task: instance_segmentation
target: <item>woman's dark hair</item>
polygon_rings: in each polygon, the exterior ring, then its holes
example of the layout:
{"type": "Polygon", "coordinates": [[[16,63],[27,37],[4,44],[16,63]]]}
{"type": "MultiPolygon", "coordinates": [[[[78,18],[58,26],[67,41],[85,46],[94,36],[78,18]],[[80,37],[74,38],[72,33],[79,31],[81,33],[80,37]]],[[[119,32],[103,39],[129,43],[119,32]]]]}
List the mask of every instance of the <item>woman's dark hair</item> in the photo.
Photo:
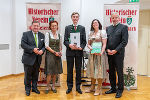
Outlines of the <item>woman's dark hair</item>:
{"type": "Polygon", "coordinates": [[[94,21],[97,21],[99,24],[99,30],[102,30],[102,26],[99,20],[98,19],[94,19],[91,24],[91,30],[89,31],[94,31],[93,24],[94,21]]]}
{"type": "MultiPolygon", "coordinates": [[[[57,25],[58,26],[58,22],[56,21],[50,21],[49,24],[49,28],[51,31],[51,25],[52,23],[56,23],[57,25]]],[[[58,27],[57,28],[58,31],[58,27]]]]}

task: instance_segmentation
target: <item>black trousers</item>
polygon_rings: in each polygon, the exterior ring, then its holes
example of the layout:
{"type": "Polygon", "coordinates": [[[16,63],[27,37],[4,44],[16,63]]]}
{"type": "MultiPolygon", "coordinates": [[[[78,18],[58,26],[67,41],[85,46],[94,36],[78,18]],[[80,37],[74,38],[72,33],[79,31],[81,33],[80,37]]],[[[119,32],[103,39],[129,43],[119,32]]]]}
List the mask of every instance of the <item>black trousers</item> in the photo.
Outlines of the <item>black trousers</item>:
{"type": "Polygon", "coordinates": [[[66,57],[67,59],[67,85],[68,89],[72,89],[73,87],[73,72],[74,62],[75,60],[75,64],[76,76],[76,82],[75,80],[76,84],[76,90],[79,90],[80,89],[81,81],[81,72],[82,60],[82,56],[68,56],[66,57]]]}
{"type": "Polygon", "coordinates": [[[24,64],[24,73],[25,71],[24,80],[25,90],[28,91],[32,90],[31,89],[31,81],[32,83],[32,89],[37,89],[37,85],[39,73],[40,64],[38,64],[38,61],[37,58],[33,66],[28,65],[24,64]]]}
{"type": "Polygon", "coordinates": [[[123,92],[124,88],[124,84],[123,73],[123,66],[124,58],[124,54],[116,54],[114,55],[108,55],[109,70],[109,78],[111,86],[112,89],[115,90],[116,90],[116,73],[117,71],[118,81],[118,85],[117,83],[118,87],[118,91],[119,90],[123,92]]]}

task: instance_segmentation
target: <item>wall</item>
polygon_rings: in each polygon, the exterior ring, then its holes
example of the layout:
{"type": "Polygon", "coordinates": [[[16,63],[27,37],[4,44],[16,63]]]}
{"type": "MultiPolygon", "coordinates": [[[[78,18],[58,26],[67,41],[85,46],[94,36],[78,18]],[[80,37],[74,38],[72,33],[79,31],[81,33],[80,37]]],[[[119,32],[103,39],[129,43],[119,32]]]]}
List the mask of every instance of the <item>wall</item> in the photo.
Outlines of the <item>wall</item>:
{"type": "Polygon", "coordinates": [[[11,15],[12,9],[11,11],[12,5],[12,4],[11,0],[3,0],[2,2],[1,0],[0,7],[0,31],[1,29],[0,36],[0,45],[4,44],[8,44],[7,45],[6,49],[3,49],[3,46],[1,46],[0,55],[1,59],[0,57],[0,76],[2,76],[6,75],[11,74],[12,69],[10,68],[12,68],[11,65],[11,49],[10,51],[11,37],[12,32],[11,25],[12,27],[11,23],[12,25],[11,21],[11,17],[12,13],[11,15]]]}
{"type": "Polygon", "coordinates": [[[139,36],[138,45],[139,43],[138,50],[139,50],[138,53],[139,58],[138,67],[138,74],[142,75],[146,75],[150,76],[150,69],[149,65],[150,67],[150,61],[149,63],[150,59],[150,18],[149,20],[150,16],[150,10],[142,10],[140,11],[140,15],[139,24],[140,22],[139,27],[139,36]]]}

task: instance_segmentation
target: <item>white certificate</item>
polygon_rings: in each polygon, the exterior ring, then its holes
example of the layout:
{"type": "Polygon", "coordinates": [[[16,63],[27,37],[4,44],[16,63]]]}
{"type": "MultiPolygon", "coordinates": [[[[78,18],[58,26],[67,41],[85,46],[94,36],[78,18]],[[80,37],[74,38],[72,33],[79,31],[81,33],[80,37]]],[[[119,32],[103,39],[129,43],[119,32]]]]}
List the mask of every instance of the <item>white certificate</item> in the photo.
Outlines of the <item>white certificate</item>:
{"type": "Polygon", "coordinates": [[[80,32],[76,32],[78,33],[70,33],[70,36],[71,44],[76,44],[78,48],[79,46],[80,48],[80,32]]]}

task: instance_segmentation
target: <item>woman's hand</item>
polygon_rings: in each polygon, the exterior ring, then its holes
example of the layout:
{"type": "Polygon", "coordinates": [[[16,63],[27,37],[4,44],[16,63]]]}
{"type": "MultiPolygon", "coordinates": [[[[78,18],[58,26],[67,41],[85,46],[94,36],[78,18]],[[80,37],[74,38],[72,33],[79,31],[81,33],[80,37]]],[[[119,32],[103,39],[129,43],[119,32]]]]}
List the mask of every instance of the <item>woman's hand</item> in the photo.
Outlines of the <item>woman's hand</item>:
{"type": "Polygon", "coordinates": [[[96,55],[101,56],[103,54],[101,53],[93,53],[96,55]]]}
{"type": "Polygon", "coordinates": [[[55,54],[54,52],[55,56],[61,57],[62,55],[62,53],[60,52],[55,52],[55,54]]]}
{"type": "Polygon", "coordinates": [[[88,48],[90,49],[90,51],[93,49],[90,44],[89,46],[88,44],[88,48]]]}
{"type": "Polygon", "coordinates": [[[88,48],[91,50],[93,50],[93,48],[91,47],[88,48]]]}
{"type": "Polygon", "coordinates": [[[59,52],[59,57],[63,56],[62,55],[62,52],[59,52]]]}
{"type": "Polygon", "coordinates": [[[59,56],[59,52],[54,52],[55,56],[59,56]]]}

